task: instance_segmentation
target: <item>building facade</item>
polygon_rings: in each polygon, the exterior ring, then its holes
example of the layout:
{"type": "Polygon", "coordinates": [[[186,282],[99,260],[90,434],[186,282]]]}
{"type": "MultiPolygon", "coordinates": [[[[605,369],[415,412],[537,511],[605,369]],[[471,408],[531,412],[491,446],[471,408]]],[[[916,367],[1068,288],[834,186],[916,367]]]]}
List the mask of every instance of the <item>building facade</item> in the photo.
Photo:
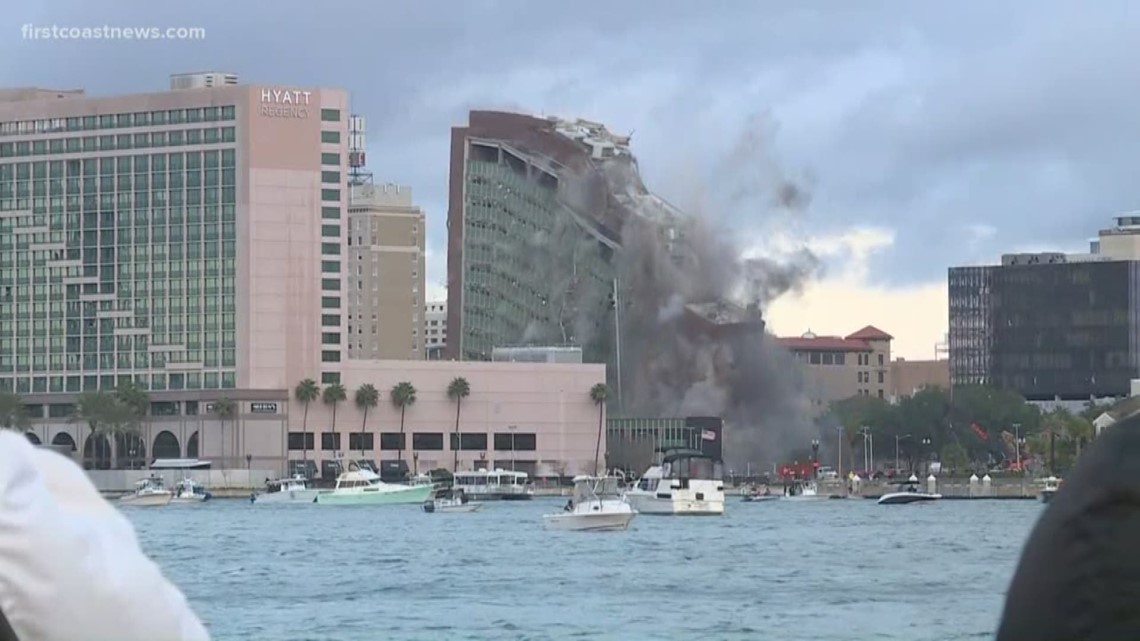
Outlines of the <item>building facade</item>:
{"type": "Polygon", "coordinates": [[[936,387],[946,390],[950,388],[949,359],[921,360],[908,360],[901,358],[897,358],[890,364],[890,372],[888,376],[891,386],[888,395],[893,401],[910,396],[923,389],[936,387]]]}
{"type": "Polygon", "coordinates": [[[990,384],[1015,390],[1031,401],[1075,400],[1127,396],[1133,379],[1140,377],[1140,348],[1136,339],[1140,331],[1140,261],[1116,260],[1102,254],[1070,256],[1054,253],[1031,255],[1006,255],[1002,265],[951,268],[948,275],[950,309],[950,368],[952,384],[990,384]]]}
{"type": "Polygon", "coordinates": [[[347,279],[348,321],[347,351],[351,359],[396,359],[419,360],[425,357],[425,270],[424,254],[425,232],[423,211],[413,203],[411,187],[365,183],[350,186],[347,250],[349,258],[347,279]]]}
{"type": "Polygon", "coordinates": [[[428,360],[442,360],[447,342],[447,301],[428,301],[425,306],[425,325],[424,329],[426,356],[428,360]]]}
{"type": "Polygon", "coordinates": [[[224,423],[212,414],[212,396],[200,391],[195,399],[152,401],[152,410],[138,439],[119,438],[115,449],[95,444],[102,438],[69,418],[72,408],[55,396],[31,395],[24,397],[35,416],[31,433],[35,441],[75,449],[88,468],[140,468],[153,458],[192,458],[210,461],[213,468],[272,470],[286,474],[306,468],[323,479],[335,478],[338,460],[405,461],[410,472],[452,467],[457,453],[460,471],[484,465],[527,472],[543,478],[592,472],[599,420],[606,412],[589,398],[590,387],[605,380],[604,365],[409,361],[349,361],[342,372],[349,399],[337,405],[334,425],[333,408],[317,400],[307,410],[286,390],[242,391],[238,415],[224,423]],[[390,389],[404,380],[416,388],[416,402],[407,408],[401,435],[400,412],[389,400],[390,389]],[[459,436],[456,440],[456,403],[446,392],[454,377],[464,377],[470,384],[470,395],[462,401],[459,416],[459,436]],[[352,401],[356,389],[370,383],[381,393],[378,405],[365,413],[352,401]]]}
{"type": "Polygon", "coordinates": [[[776,338],[778,343],[792,352],[804,370],[807,394],[813,406],[821,413],[832,402],[860,395],[888,399],[892,388],[890,347],[892,336],[873,326],[868,326],[846,337],[832,336],[818,336],[809,332],[800,337],[776,338]]]}
{"type": "Polygon", "coordinates": [[[343,176],[346,94],[341,90],[260,85],[236,85],[114,97],[89,97],[81,93],[12,91],[0,93],[0,388],[23,394],[77,394],[133,381],[151,391],[193,395],[210,390],[285,389],[299,377],[315,375],[327,383],[338,379],[343,365],[346,306],[342,290],[345,199],[343,176]]]}

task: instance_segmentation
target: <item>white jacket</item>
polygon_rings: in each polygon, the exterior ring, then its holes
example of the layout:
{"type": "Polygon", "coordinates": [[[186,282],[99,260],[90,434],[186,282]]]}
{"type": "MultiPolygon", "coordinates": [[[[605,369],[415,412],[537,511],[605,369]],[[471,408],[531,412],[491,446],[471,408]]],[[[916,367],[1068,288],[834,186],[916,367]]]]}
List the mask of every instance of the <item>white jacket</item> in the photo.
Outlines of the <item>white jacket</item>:
{"type": "Polygon", "coordinates": [[[129,520],[101,497],[80,466],[55,452],[32,446],[21,433],[0,429],[0,608],[20,641],[209,641],[209,635],[181,593],[142,551],[129,520]]]}

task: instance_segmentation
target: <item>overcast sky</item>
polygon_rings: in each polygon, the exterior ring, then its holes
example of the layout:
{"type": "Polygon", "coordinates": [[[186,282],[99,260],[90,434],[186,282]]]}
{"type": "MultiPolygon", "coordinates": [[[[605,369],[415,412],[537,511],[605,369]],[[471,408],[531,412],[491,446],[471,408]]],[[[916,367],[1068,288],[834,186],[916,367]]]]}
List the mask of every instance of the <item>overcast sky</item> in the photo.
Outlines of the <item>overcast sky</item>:
{"type": "Polygon", "coordinates": [[[448,128],[462,123],[469,108],[505,108],[599,120],[621,133],[633,132],[633,146],[648,186],[678,204],[713,216],[765,250],[772,234],[813,247],[828,260],[825,278],[768,310],[779,333],[845,333],[873,323],[896,336],[896,354],[927,358],[946,328],[945,271],[949,265],[994,260],[1004,251],[1051,248],[1077,250],[1118,211],[1140,208],[1137,161],[1140,137],[1139,43],[1140,4],[1132,2],[809,2],[612,0],[569,3],[493,0],[319,2],[312,0],[155,2],[69,0],[8,2],[0,20],[0,84],[82,87],[95,94],[162,90],[170,72],[209,69],[237,72],[247,82],[343,87],[350,92],[354,111],[368,118],[369,162],[378,180],[411,185],[429,220],[429,277],[438,296],[444,277],[448,128]],[[38,26],[205,26],[206,41],[25,41],[19,28],[26,23],[38,26]],[[780,175],[808,183],[812,202],[802,215],[772,211],[770,187],[780,175]]]}

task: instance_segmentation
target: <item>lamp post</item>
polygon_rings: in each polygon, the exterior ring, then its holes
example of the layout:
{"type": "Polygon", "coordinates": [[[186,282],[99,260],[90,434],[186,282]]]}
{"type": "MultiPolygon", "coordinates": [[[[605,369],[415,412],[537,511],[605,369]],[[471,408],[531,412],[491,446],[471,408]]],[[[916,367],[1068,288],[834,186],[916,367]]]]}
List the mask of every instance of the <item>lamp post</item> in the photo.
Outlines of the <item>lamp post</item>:
{"type": "Polygon", "coordinates": [[[253,487],[251,473],[251,465],[252,455],[248,453],[245,456],[247,467],[247,481],[252,491],[253,487]]]}
{"type": "Polygon", "coordinates": [[[418,475],[418,467],[419,451],[413,451],[413,476],[418,475]]]}
{"type": "Polygon", "coordinates": [[[929,472],[929,462],[930,456],[927,450],[931,445],[932,443],[931,439],[927,437],[923,437],[920,442],[922,446],[922,450],[927,461],[927,468],[926,472],[929,472]]]}
{"type": "Polygon", "coordinates": [[[813,453],[813,478],[818,478],[819,461],[818,452],[820,443],[819,439],[812,439],[811,444],[812,449],[813,453]]]}
{"type": "Polygon", "coordinates": [[[842,457],[843,443],[844,427],[841,425],[836,426],[837,432],[837,472],[840,478],[843,479],[842,468],[842,457]]]}
{"type": "Polygon", "coordinates": [[[903,435],[895,435],[896,443],[896,460],[895,471],[897,475],[899,468],[899,457],[900,443],[901,439],[908,438],[912,436],[911,434],[907,434],[903,435]]]}
{"type": "Polygon", "coordinates": [[[873,457],[869,449],[869,445],[870,431],[869,427],[864,425],[861,429],[861,434],[863,435],[864,451],[864,473],[871,477],[870,468],[873,462],[873,457]]]}
{"type": "Polygon", "coordinates": [[[1020,431],[1021,423],[1013,423],[1012,425],[1015,431],[1015,441],[1016,463],[1017,468],[1020,473],[1021,470],[1021,458],[1020,454],[1021,444],[1020,431]]]}

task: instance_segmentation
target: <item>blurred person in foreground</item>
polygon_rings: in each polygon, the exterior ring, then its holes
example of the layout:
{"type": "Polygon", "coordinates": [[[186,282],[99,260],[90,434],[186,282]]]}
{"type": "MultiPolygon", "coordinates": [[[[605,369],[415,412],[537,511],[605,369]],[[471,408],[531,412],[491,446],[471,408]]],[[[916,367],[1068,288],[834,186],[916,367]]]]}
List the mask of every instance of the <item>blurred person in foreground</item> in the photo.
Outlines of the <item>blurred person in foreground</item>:
{"type": "Polygon", "coordinates": [[[34,446],[19,432],[0,430],[0,641],[209,641],[209,635],[178,588],[168,581],[157,566],[142,551],[130,522],[115,508],[104,500],[78,465],[56,452],[34,446]]]}
{"type": "Polygon", "coordinates": [[[1038,521],[1025,546],[1008,594],[996,641],[1116,641],[1140,639],[1140,415],[1135,414],[1103,431],[1086,450],[1038,521]]]}

